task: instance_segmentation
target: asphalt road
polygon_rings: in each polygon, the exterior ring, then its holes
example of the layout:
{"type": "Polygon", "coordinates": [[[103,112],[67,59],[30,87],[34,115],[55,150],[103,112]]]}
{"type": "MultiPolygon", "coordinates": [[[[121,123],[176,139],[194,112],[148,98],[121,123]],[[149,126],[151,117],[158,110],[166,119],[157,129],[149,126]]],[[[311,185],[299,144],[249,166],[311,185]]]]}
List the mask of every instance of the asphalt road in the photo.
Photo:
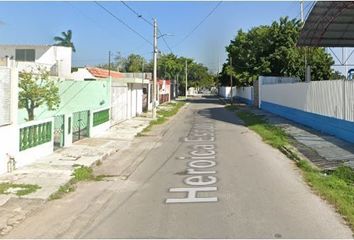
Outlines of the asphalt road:
{"type": "Polygon", "coordinates": [[[352,233],[338,214],[319,197],[312,193],[310,189],[303,181],[299,171],[293,162],[271,147],[263,143],[260,137],[242,125],[234,114],[224,109],[217,99],[195,99],[174,118],[168,130],[143,161],[127,180],[107,183],[89,183],[73,195],[53,203],[40,212],[29,218],[7,237],[46,238],[60,237],[65,238],[220,238],[352,238],[352,233]],[[75,211],[81,207],[85,210],[75,211]]]}

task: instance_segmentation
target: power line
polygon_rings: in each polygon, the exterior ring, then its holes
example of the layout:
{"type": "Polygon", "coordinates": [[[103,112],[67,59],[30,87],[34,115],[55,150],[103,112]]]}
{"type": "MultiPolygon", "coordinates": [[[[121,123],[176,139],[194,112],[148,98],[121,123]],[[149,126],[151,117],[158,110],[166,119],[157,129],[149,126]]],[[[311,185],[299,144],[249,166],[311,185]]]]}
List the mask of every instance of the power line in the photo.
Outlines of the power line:
{"type": "MultiPolygon", "coordinates": [[[[142,14],[139,13],[126,3],[127,2],[122,1],[120,2],[124,5],[139,18],[141,19],[148,24],[148,25],[153,26],[153,23],[145,18],[142,14]]],[[[164,37],[164,34],[162,34],[159,28],[158,31],[164,42],[167,47],[170,51],[171,53],[173,52],[171,48],[164,37]]]]}
{"type": "MultiPolygon", "coordinates": [[[[93,18],[84,13],[81,9],[75,6],[72,2],[68,1],[64,3],[66,3],[74,9],[75,11],[91,21],[96,24],[96,27],[100,29],[103,32],[109,33],[103,30],[106,28],[108,28],[108,27],[101,24],[93,18]]],[[[83,62],[88,61],[92,62],[97,61],[104,61],[106,60],[106,56],[103,60],[103,58],[101,59],[96,58],[94,59],[78,59],[74,61],[76,62],[83,62]]],[[[131,52],[140,50],[145,44],[145,42],[141,43],[137,46],[133,48],[135,50],[129,51],[131,52]]],[[[126,52],[118,51],[126,55],[130,54],[128,53],[130,52],[126,52]]],[[[108,35],[111,36],[113,39],[113,35],[108,35]]],[[[137,53],[141,55],[143,54],[137,53]]],[[[146,56],[146,53],[145,54],[146,56]]]]}
{"type": "Polygon", "coordinates": [[[158,28],[158,31],[164,42],[167,47],[170,51],[172,54],[173,52],[171,48],[164,37],[164,36],[158,28]]]}
{"type": "Polygon", "coordinates": [[[175,45],[175,47],[181,44],[197,30],[207,19],[210,15],[211,16],[214,11],[221,5],[222,1],[220,1],[220,3],[219,1],[210,12],[195,26],[181,41],[175,45]]]}
{"type": "Polygon", "coordinates": [[[151,26],[153,26],[153,24],[150,20],[149,22],[145,17],[144,18],[142,14],[140,14],[131,7],[126,3],[123,1],[121,1],[122,3],[123,4],[131,11],[136,15],[137,15],[137,17],[142,19],[144,21],[151,26]]]}
{"type": "Polygon", "coordinates": [[[114,14],[106,8],[101,4],[96,1],[94,3],[104,10],[118,21],[129,29],[145,41],[151,45],[153,45],[152,43],[141,34],[134,29],[121,19],[119,18],[114,14]]]}

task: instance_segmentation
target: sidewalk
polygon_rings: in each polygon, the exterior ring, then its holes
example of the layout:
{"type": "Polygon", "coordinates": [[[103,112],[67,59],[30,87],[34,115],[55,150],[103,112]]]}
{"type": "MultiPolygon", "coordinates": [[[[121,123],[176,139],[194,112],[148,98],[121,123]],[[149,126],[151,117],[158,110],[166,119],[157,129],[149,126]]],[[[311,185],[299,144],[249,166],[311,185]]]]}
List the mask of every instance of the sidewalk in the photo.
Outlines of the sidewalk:
{"type": "Polygon", "coordinates": [[[106,158],[113,153],[129,147],[136,134],[142,131],[149,123],[151,119],[150,117],[137,117],[125,121],[112,127],[107,131],[98,136],[88,138],[75,142],[72,146],[63,148],[56,151],[50,155],[39,159],[35,162],[29,165],[19,168],[12,172],[0,176],[0,182],[10,182],[16,184],[34,184],[41,187],[34,192],[20,197],[14,194],[0,195],[0,206],[4,204],[11,198],[34,199],[47,200],[51,194],[55,192],[72,178],[72,174],[76,166],[82,165],[88,167],[106,158]]]}
{"type": "MultiPolygon", "coordinates": [[[[50,195],[54,193],[63,185],[70,181],[73,172],[76,166],[95,166],[97,162],[102,161],[114,153],[117,152],[124,154],[132,147],[136,136],[146,127],[147,127],[152,119],[151,112],[141,117],[137,117],[125,121],[113,126],[107,131],[95,137],[83,139],[74,143],[72,146],[59,149],[50,155],[42,158],[31,164],[15,170],[11,173],[0,175],[0,183],[7,182],[17,184],[35,184],[41,187],[34,192],[20,197],[14,194],[0,194],[0,238],[12,230],[14,226],[21,222],[28,216],[41,209],[48,199],[50,195]]],[[[120,171],[126,174],[130,174],[131,168],[140,162],[139,158],[132,157],[134,161],[127,163],[128,169],[124,168],[119,160],[117,168],[122,167],[122,169],[115,169],[116,173],[120,171]]],[[[167,110],[170,106],[163,104],[158,106],[158,110],[167,110]]],[[[155,127],[153,132],[161,132],[163,126],[159,125],[155,127]]]]}
{"type": "Polygon", "coordinates": [[[26,217],[42,207],[48,199],[50,195],[56,192],[60,187],[68,182],[72,178],[72,174],[76,166],[82,165],[85,166],[92,166],[97,162],[103,160],[113,153],[129,148],[134,139],[134,137],[148,125],[152,119],[149,117],[138,117],[130,119],[112,127],[107,131],[98,136],[88,138],[75,142],[72,146],[63,148],[56,151],[50,155],[42,158],[31,164],[15,170],[11,173],[0,175],[0,183],[8,182],[17,184],[35,184],[41,187],[34,192],[20,197],[14,194],[0,194],[0,236],[6,234],[13,229],[14,226],[25,219],[26,217]]]}
{"type": "Polygon", "coordinates": [[[319,167],[322,169],[332,169],[344,164],[345,165],[354,168],[354,144],[345,141],[332,136],[296,123],[271,113],[252,107],[247,106],[247,109],[257,115],[261,115],[265,117],[269,123],[282,128],[289,135],[296,140],[291,143],[305,156],[319,167]]]}

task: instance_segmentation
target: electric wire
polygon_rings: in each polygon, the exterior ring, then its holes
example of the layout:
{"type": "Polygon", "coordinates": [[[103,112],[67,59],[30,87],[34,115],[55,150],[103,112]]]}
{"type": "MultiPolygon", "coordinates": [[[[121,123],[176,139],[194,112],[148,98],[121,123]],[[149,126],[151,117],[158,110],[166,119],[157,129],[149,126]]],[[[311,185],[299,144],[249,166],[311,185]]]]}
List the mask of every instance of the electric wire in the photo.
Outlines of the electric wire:
{"type": "Polygon", "coordinates": [[[133,32],[145,41],[151,45],[153,45],[152,42],[147,39],[141,34],[138,32],[133,28],[121,19],[119,18],[109,10],[101,4],[99,2],[95,1],[94,3],[104,10],[105,11],[119,22],[125,26],[130,30],[133,32]]]}
{"type": "MultiPolygon", "coordinates": [[[[126,3],[127,2],[121,1],[121,3],[125,6],[139,18],[141,19],[149,25],[152,26],[154,26],[152,22],[146,19],[143,15],[139,13],[126,3]]],[[[160,35],[160,36],[164,42],[166,46],[169,50],[172,54],[173,52],[171,48],[167,42],[164,36],[164,33],[163,35],[159,28],[158,27],[158,31],[160,35]]]]}
{"type": "Polygon", "coordinates": [[[120,2],[124,5],[131,11],[136,15],[137,15],[137,17],[142,19],[144,21],[151,26],[153,26],[153,24],[150,20],[149,22],[145,17],[144,18],[142,14],[140,14],[131,7],[126,3],[123,1],[120,2]]]}
{"type": "MultiPolygon", "coordinates": [[[[108,26],[104,26],[97,21],[93,18],[84,13],[81,9],[75,6],[72,2],[68,1],[64,3],[66,3],[76,11],[83,16],[88,19],[95,24],[96,24],[96,27],[100,29],[100,30],[104,32],[104,29],[108,26]]],[[[94,59],[76,59],[75,62],[83,63],[84,62],[91,62],[104,61],[107,59],[105,58],[96,58],[94,59]]],[[[138,46],[134,48],[136,52],[137,48],[138,49],[140,50],[145,44],[144,42],[143,44],[139,44],[138,46]]],[[[148,53],[137,53],[140,55],[145,55],[148,53]]],[[[128,52],[123,52],[123,54],[128,54],[128,52]]],[[[112,36],[112,37],[114,36],[110,35],[108,36],[112,36]]],[[[119,52],[121,52],[120,50],[119,52]]]]}
{"type": "Polygon", "coordinates": [[[195,26],[181,41],[174,46],[175,47],[180,45],[194,33],[208,18],[215,12],[217,8],[221,5],[222,1],[218,2],[210,12],[195,26]]]}

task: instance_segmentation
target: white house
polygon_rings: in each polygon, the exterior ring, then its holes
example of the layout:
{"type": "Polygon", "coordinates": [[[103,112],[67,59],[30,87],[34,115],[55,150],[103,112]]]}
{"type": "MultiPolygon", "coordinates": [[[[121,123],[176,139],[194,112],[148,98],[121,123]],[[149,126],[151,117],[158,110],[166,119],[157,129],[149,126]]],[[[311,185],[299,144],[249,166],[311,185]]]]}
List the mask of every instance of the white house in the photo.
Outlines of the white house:
{"type": "Polygon", "coordinates": [[[15,66],[11,66],[16,68],[20,71],[27,70],[25,71],[35,70],[39,68],[49,70],[51,76],[56,76],[62,78],[69,78],[71,74],[72,58],[72,51],[71,47],[56,46],[46,45],[0,45],[0,66],[6,66],[10,67],[10,63],[14,61],[15,66]]]}
{"type": "MultiPolygon", "coordinates": [[[[23,124],[18,124],[18,80],[18,69],[5,67],[0,66],[0,147],[0,174],[13,171],[16,168],[23,166],[40,157],[50,154],[52,151],[52,137],[44,144],[30,149],[26,151],[21,151],[20,147],[21,143],[21,129],[25,128],[31,125],[37,124],[38,126],[38,121],[33,121],[23,124]]],[[[42,126],[44,121],[48,122],[48,118],[43,121],[39,122],[42,126]]],[[[54,135],[52,129],[47,130],[51,132],[50,136],[54,135]]]]}

